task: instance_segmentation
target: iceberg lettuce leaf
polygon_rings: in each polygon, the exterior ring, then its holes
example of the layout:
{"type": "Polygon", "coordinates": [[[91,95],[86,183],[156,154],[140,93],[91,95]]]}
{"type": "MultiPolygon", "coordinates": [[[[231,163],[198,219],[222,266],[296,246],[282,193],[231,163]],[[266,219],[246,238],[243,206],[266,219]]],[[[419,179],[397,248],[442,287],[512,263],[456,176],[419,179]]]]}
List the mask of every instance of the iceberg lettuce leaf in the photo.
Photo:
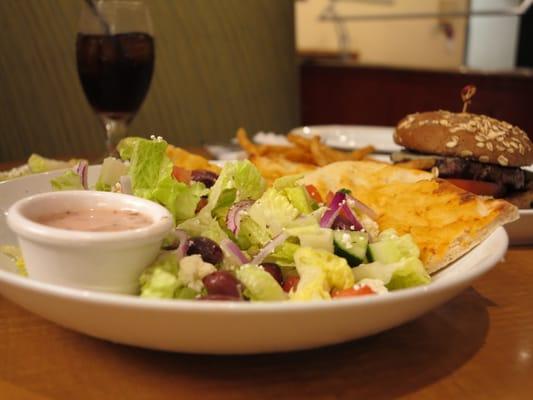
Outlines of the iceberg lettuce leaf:
{"type": "Polygon", "coordinates": [[[287,296],[277,281],[273,278],[271,274],[267,272],[262,268],[256,265],[246,264],[236,271],[237,277],[244,286],[244,295],[253,301],[273,301],[286,300],[287,296]]]}
{"type": "Polygon", "coordinates": [[[327,299],[331,298],[330,293],[331,289],[337,289],[341,290],[349,288],[353,286],[355,282],[351,269],[344,258],[338,257],[331,253],[325,250],[302,247],[294,254],[296,269],[300,276],[300,280],[295,291],[290,293],[291,300],[306,300],[327,299]]]}
{"type": "Polygon", "coordinates": [[[262,227],[268,231],[274,236],[280,233],[282,229],[297,217],[299,212],[289,201],[285,196],[275,189],[270,188],[249,208],[248,213],[251,218],[262,227]]]}
{"type": "Polygon", "coordinates": [[[232,201],[238,201],[246,199],[250,199],[255,200],[262,195],[266,187],[266,183],[257,168],[248,160],[229,162],[225,164],[217,180],[211,189],[208,200],[207,209],[212,210],[220,206],[219,202],[224,198],[222,195],[224,191],[231,189],[236,189],[235,196],[232,201]]]}
{"type": "Polygon", "coordinates": [[[59,176],[51,180],[52,189],[56,191],[71,190],[84,190],[81,176],[76,173],[73,170],[69,169],[59,176]]]}

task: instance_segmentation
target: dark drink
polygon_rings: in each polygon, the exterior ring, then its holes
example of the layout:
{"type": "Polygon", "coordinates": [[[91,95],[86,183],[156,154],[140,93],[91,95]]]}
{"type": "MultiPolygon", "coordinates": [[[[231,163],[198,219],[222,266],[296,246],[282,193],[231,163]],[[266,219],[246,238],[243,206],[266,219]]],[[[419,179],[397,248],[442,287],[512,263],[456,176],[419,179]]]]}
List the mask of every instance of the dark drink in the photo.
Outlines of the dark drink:
{"type": "Polygon", "coordinates": [[[149,88],[154,65],[154,39],[147,33],[124,33],[112,35],[92,34],[86,34],[78,33],[76,43],[77,65],[82,86],[89,102],[95,111],[111,119],[130,119],[140,107],[149,88]]]}

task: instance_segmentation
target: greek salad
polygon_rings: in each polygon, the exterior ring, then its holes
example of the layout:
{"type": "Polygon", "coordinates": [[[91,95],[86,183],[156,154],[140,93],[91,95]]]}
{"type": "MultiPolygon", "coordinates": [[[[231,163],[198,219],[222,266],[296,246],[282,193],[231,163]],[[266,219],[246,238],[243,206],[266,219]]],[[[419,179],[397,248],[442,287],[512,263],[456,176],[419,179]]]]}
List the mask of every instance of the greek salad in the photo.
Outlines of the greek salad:
{"type": "Polygon", "coordinates": [[[344,297],[380,294],[395,290],[429,283],[431,279],[419,258],[419,249],[409,234],[400,235],[392,229],[380,231],[374,211],[351,195],[349,190],[341,189],[324,197],[311,185],[300,185],[301,175],[281,177],[268,187],[258,170],[247,160],[226,162],[219,173],[203,170],[188,171],[174,166],[166,154],[167,144],[162,138],[147,139],[129,136],[118,145],[119,158],[105,158],[95,187],[87,186],[87,163],[83,161],[51,182],[55,190],[86,189],[121,192],[152,200],[166,207],[174,217],[175,227],[165,240],[158,257],[139,277],[139,295],[149,298],[246,301],[295,301],[328,300],[344,297]]]}

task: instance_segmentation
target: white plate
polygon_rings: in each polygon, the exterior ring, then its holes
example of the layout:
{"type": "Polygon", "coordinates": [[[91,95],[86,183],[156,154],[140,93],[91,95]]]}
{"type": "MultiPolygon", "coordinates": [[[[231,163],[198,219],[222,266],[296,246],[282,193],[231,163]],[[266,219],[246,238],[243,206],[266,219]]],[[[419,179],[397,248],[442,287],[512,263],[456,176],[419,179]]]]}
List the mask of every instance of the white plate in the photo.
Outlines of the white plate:
{"type": "Polygon", "coordinates": [[[533,244],[533,210],[519,210],[520,217],[518,220],[511,223],[505,226],[505,228],[509,236],[510,244],[513,245],[529,245],[533,244]]]}
{"type": "Polygon", "coordinates": [[[376,126],[350,125],[324,125],[322,126],[305,126],[294,129],[290,132],[304,136],[320,136],[327,145],[338,148],[348,150],[363,147],[369,145],[373,145],[377,152],[391,152],[400,150],[401,146],[397,145],[393,140],[394,127],[376,126]]]}
{"type": "MultiPolygon", "coordinates": [[[[183,301],[144,299],[132,296],[93,292],[42,283],[13,273],[14,265],[4,256],[0,256],[0,293],[12,301],[42,317],[68,328],[99,338],[115,342],[148,348],[191,353],[222,354],[244,354],[299,350],[343,342],[374,334],[407,322],[438,306],[456,295],[489,270],[504,256],[508,241],[505,231],[500,227],[489,238],[468,254],[435,276],[431,285],[394,292],[385,295],[305,303],[251,303],[183,301]]],[[[14,237],[5,225],[5,211],[13,201],[28,195],[49,190],[49,180],[59,172],[53,172],[24,178],[0,184],[0,243],[14,243],[14,237]]],[[[89,179],[94,182],[99,167],[90,167],[89,179]]]]}

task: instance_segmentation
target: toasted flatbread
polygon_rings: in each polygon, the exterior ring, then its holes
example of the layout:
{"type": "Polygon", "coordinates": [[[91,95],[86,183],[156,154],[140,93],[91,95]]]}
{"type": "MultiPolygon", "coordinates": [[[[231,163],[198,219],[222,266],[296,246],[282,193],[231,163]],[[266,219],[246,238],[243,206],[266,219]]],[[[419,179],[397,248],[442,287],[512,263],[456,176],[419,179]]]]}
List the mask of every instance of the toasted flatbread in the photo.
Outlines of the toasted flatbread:
{"type": "Polygon", "coordinates": [[[420,257],[429,273],[433,273],[454,261],[489,236],[497,227],[517,219],[519,215],[516,207],[505,201],[471,194],[446,181],[434,178],[432,174],[423,171],[401,168],[385,164],[366,161],[345,161],[331,164],[306,174],[302,182],[306,184],[313,184],[323,196],[328,192],[344,188],[351,190],[354,197],[371,207],[378,215],[377,221],[381,230],[394,227],[400,234],[410,233],[422,252],[420,257]]]}

